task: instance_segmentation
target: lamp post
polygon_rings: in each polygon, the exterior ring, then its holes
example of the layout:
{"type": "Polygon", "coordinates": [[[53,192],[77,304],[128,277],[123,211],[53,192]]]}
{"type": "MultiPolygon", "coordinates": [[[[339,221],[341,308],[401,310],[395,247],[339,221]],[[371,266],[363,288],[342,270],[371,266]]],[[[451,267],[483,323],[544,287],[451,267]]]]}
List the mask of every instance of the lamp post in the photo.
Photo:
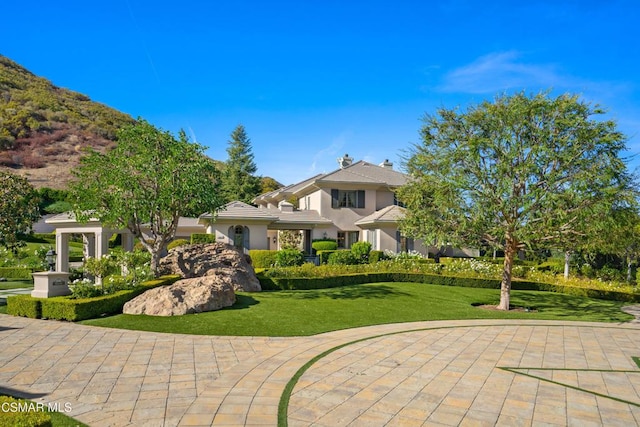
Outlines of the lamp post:
{"type": "Polygon", "coordinates": [[[56,254],[55,250],[51,249],[45,255],[46,262],[49,267],[49,271],[53,272],[54,270],[55,272],[56,258],[56,254]]]}

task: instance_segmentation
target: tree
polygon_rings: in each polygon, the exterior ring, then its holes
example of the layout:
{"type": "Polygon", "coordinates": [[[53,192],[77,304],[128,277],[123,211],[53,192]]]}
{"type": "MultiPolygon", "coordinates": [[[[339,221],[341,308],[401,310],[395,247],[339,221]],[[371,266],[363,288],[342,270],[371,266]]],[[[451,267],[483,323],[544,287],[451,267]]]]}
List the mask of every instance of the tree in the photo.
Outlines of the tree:
{"type": "Polygon", "coordinates": [[[71,186],[74,203],[74,212],[81,221],[94,217],[106,225],[115,228],[126,228],[139,238],[142,245],[151,255],[151,270],[156,274],[160,255],[167,243],[174,238],[180,216],[196,216],[205,212],[215,212],[222,204],[219,194],[219,182],[216,169],[212,161],[203,154],[204,147],[188,141],[184,131],[180,131],[178,139],[168,132],[160,130],[140,118],[136,124],[124,127],[118,132],[117,147],[104,154],[94,151],[82,158],[79,167],[73,171],[75,178],[71,186]]]}
{"type": "Polygon", "coordinates": [[[229,157],[225,164],[222,175],[222,193],[226,203],[236,200],[238,200],[248,203],[261,193],[262,186],[260,177],[254,176],[257,170],[257,166],[255,164],[251,146],[251,142],[246,133],[244,126],[239,124],[232,133],[227,152],[229,157]]]}
{"type": "Polygon", "coordinates": [[[22,244],[19,236],[27,232],[39,216],[38,211],[38,199],[37,194],[33,187],[25,178],[6,172],[0,171],[0,245],[15,253],[22,244]]]}
{"type": "Polygon", "coordinates": [[[598,222],[604,217],[600,215],[625,199],[631,182],[624,161],[620,156],[625,140],[613,121],[594,119],[604,110],[581,101],[575,95],[562,95],[552,99],[546,92],[534,96],[520,94],[498,96],[493,102],[486,101],[463,112],[442,108],[434,115],[426,115],[421,133],[422,141],[410,150],[405,161],[412,180],[398,191],[398,198],[404,202],[408,210],[402,227],[406,234],[428,240],[463,245],[476,245],[483,242],[502,247],[505,254],[502,277],[499,309],[509,310],[513,260],[519,250],[533,246],[555,247],[566,236],[580,235],[586,238],[598,228],[585,225],[586,218],[598,222]]]}

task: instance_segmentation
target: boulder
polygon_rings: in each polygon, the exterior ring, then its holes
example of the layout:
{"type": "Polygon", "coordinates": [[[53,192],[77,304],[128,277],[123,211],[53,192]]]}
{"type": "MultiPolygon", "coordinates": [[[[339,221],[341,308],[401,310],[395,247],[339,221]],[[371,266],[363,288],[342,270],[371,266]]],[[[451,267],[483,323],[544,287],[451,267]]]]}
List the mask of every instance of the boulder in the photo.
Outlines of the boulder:
{"type": "Polygon", "coordinates": [[[159,274],[177,274],[186,279],[213,275],[222,277],[232,285],[234,290],[252,292],[261,291],[261,287],[249,258],[234,246],[222,243],[183,245],[169,250],[168,255],[161,259],[159,263],[159,274]]]}
{"type": "Polygon", "coordinates": [[[235,303],[236,299],[234,289],[226,279],[215,275],[210,275],[205,277],[180,280],[171,285],[152,289],[127,302],[122,309],[124,314],[144,314],[158,316],[172,316],[212,311],[231,306],[235,303]]]}

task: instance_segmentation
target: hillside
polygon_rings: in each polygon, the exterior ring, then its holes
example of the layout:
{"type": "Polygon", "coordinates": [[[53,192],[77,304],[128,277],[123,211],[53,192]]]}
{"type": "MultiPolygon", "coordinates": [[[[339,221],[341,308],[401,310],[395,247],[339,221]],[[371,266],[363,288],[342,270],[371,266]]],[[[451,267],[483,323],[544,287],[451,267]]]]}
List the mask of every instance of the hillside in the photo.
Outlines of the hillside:
{"type": "Polygon", "coordinates": [[[84,149],[89,147],[101,151],[113,143],[118,128],[125,124],[133,122],[131,117],[107,106],[92,101],[85,95],[55,86],[49,81],[35,75],[23,67],[0,54],[0,168],[25,176],[37,187],[65,188],[71,176],[70,170],[76,165],[84,149]]]}

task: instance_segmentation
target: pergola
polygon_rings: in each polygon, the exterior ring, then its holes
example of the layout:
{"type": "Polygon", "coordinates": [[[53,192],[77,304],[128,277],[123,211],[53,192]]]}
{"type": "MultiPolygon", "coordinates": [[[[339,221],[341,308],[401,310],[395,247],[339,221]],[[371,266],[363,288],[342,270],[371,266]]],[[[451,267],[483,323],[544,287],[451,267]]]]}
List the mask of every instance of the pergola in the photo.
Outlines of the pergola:
{"type": "Polygon", "coordinates": [[[61,272],[69,272],[69,240],[71,235],[76,234],[82,235],[84,244],[84,254],[89,257],[100,258],[108,253],[108,244],[110,237],[114,234],[122,234],[122,248],[126,251],[132,251],[134,244],[134,235],[128,230],[116,230],[105,227],[96,219],[92,218],[86,222],[79,222],[73,213],[68,212],[54,216],[46,220],[45,222],[55,227],[56,239],[56,271],[61,272]]]}

